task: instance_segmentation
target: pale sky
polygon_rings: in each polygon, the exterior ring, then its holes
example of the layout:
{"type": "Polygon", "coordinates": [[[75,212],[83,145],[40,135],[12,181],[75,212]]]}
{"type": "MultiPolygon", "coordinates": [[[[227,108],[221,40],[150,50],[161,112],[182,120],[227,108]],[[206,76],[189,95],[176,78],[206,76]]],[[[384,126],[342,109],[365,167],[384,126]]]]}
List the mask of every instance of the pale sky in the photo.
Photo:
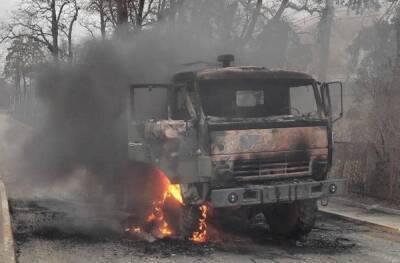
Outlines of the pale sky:
{"type": "Polygon", "coordinates": [[[7,15],[15,6],[18,2],[20,0],[0,0],[0,20],[4,21],[7,17],[7,15]]]}
{"type": "MultiPolygon", "coordinates": [[[[7,21],[8,15],[12,9],[14,9],[19,1],[20,0],[0,0],[0,23],[4,21],[7,21]]],[[[3,68],[5,53],[5,47],[4,45],[0,45],[0,78],[1,76],[1,72],[3,68]]]]}

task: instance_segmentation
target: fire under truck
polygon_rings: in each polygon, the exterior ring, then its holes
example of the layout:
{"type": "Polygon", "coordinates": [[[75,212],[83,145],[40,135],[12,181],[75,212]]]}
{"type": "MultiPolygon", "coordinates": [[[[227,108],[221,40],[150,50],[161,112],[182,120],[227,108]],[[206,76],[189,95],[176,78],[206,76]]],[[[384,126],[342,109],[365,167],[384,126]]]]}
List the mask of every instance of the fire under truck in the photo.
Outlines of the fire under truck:
{"type": "Polygon", "coordinates": [[[196,227],[199,215],[199,206],[206,204],[211,206],[216,217],[228,216],[227,211],[234,211],[250,217],[262,213],[271,231],[280,235],[295,237],[303,236],[312,231],[316,218],[318,200],[341,194],[345,191],[345,182],[341,179],[327,179],[332,163],[333,134],[332,129],[333,123],[343,115],[342,86],[340,82],[321,83],[305,73],[252,66],[232,66],[234,55],[222,55],[217,58],[221,66],[176,73],[169,84],[135,84],[130,86],[128,135],[129,145],[129,159],[142,164],[155,166],[162,170],[172,182],[179,184],[184,204],[181,215],[180,232],[182,236],[190,235],[196,227]],[[336,99],[330,98],[333,93],[338,94],[336,99]]]}

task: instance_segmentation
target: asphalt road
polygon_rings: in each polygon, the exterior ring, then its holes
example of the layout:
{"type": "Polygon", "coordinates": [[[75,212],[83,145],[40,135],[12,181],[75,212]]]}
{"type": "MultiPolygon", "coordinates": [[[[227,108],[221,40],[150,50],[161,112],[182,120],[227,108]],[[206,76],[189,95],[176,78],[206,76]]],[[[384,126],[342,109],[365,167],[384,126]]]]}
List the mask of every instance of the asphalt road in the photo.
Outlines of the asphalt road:
{"type": "Polygon", "coordinates": [[[17,247],[17,260],[21,263],[33,263],[40,262],[53,263],[87,262],[91,263],[114,262],[206,262],[341,262],[366,262],[395,263],[400,262],[400,235],[386,233],[360,225],[320,215],[316,227],[304,242],[298,242],[273,236],[267,232],[262,225],[250,226],[246,228],[241,225],[231,225],[222,229],[211,225],[209,229],[210,235],[210,241],[204,244],[194,244],[188,241],[181,241],[169,239],[149,243],[130,237],[114,234],[110,230],[106,225],[97,223],[95,228],[88,228],[91,223],[89,219],[79,221],[64,220],[63,227],[57,226],[51,223],[63,217],[56,214],[38,213],[38,209],[24,208],[16,202],[12,202],[14,230],[17,247]]]}

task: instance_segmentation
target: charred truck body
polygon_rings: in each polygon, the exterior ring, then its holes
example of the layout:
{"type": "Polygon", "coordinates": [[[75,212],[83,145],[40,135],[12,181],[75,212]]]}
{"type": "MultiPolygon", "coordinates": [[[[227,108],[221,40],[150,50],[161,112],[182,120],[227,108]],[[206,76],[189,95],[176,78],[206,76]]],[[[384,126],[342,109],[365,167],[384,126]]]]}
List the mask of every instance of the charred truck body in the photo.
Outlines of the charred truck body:
{"type": "MultiPolygon", "coordinates": [[[[319,83],[307,74],[288,71],[275,71],[260,67],[247,66],[243,67],[229,66],[234,56],[225,55],[218,57],[223,67],[206,69],[175,74],[171,84],[159,84],[131,85],[130,94],[129,157],[135,161],[158,166],[169,177],[172,182],[180,184],[185,205],[183,211],[184,221],[196,220],[196,208],[205,203],[209,204],[222,215],[229,210],[244,211],[249,215],[263,213],[272,231],[284,235],[295,236],[308,234],[313,227],[317,210],[317,200],[342,193],[345,185],[343,180],[327,179],[327,174],[332,164],[332,127],[333,119],[330,91],[335,85],[341,90],[341,83],[319,83]]],[[[187,222],[181,230],[183,234],[191,232],[191,222],[187,222]]]]}

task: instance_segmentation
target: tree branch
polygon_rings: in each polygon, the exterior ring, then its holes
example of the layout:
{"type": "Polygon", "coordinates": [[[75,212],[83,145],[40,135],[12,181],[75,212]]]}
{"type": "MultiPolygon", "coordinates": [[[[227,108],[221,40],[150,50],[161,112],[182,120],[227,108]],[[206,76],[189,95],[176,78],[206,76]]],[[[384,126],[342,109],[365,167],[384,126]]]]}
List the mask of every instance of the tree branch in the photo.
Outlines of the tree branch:
{"type": "Polygon", "coordinates": [[[59,23],[62,13],[63,10],[66,5],[70,3],[70,1],[66,1],[65,3],[64,1],[60,8],[58,13],[57,20],[57,24],[59,23]]]}
{"type": "Polygon", "coordinates": [[[288,3],[287,8],[289,8],[299,12],[301,11],[305,11],[312,15],[314,13],[321,13],[322,11],[322,9],[317,7],[313,8],[309,7],[308,2],[308,1],[309,0],[305,1],[303,5],[301,5],[301,6],[291,2],[288,3]]]}

